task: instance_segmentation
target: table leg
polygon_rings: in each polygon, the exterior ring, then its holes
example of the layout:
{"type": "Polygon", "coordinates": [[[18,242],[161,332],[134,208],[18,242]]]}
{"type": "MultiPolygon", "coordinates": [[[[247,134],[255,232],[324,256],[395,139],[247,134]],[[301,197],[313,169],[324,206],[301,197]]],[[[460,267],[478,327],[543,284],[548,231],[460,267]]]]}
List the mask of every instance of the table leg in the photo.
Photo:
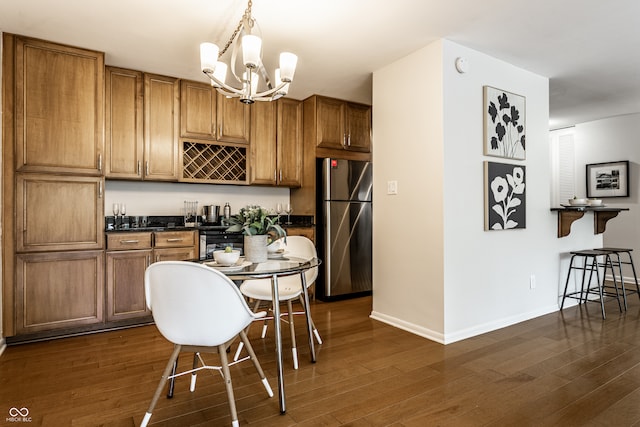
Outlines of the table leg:
{"type": "Polygon", "coordinates": [[[316,362],[315,347],[314,343],[313,330],[313,326],[310,313],[310,307],[309,300],[308,291],[306,283],[306,276],[304,270],[300,274],[301,278],[301,282],[304,299],[305,310],[305,315],[306,319],[309,344],[311,358],[311,362],[314,363],[316,362]]]}
{"type": "Polygon", "coordinates": [[[276,341],[276,354],[277,366],[278,386],[278,390],[280,409],[281,414],[285,413],[286,409],[283,372],[282,351],[282,341],[280,319],[280,308],[277,275],[272,275],[272,299],[273,303],[274,325],[276,341]]]}

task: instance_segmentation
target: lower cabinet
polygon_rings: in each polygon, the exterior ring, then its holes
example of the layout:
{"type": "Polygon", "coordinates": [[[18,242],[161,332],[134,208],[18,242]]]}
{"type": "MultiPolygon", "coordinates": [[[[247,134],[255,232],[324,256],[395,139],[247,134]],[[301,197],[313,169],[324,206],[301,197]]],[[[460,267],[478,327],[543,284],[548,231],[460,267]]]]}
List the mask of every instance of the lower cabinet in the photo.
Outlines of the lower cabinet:
{"type": "Polygon", "coordinates": [[[107,305],[106,321],[115,321],[148,316],[152,313],[146,307],[144,286],[143,281],[146,268],[150,265],[152,257],[152,249],[143,250],[119,251],[107,252],[106,259],[107,305]]]}
{"type": "Polygon", "coordinates": [[[57,252],[16,254],[16,333],[19,335],[98,324],[104,322],[104,251],[57,252]]]}
{"type": "Polygon", "coordinates": [[[175,260],[194,260],[198,252],[197,243],[197,235],[195,231],[168,231],[166,232],[119,232],[107,233],[106,272],[107,309],[106,318],[108,322],[130,319],[150,317],[151,313],[146,306],[144,286],[144,274],[147,267],[153,262],[175,260]]]}

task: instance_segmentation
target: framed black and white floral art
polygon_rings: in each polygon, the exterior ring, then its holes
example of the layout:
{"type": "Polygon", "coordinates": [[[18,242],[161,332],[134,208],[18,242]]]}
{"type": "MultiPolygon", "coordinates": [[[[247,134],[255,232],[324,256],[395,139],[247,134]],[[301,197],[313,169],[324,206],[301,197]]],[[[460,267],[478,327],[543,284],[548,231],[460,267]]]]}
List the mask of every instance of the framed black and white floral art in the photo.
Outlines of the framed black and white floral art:
{"type": "Polygon", "coordinates": [[[524,165],[501,163],[484,161],[484,193],[485,204],[484,227],[485,231],[491,230],[526,229],[526,169],[524,165]]]}
{"type": "Polygon", "coordinates": [[[489,86],[483,86],[484,119],[484,155],[520,160],[524,160],[526,156],[526,146],[525,142],[526,128],[526,97],[489,86]]]}

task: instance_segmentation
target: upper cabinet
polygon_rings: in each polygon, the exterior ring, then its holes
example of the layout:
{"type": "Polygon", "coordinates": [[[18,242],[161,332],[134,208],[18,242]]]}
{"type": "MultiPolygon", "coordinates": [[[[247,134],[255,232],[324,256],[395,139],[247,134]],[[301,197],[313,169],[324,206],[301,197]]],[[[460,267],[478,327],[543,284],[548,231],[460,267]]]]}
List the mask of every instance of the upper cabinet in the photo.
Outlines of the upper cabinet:
{"type": "Polygon", "coordinates": [[[250,139],[250,106],[241,102],[236,98],[228,98],[218,92],[217,97],[217,127],[218,129],[217,140],[226,142],[249,143],[250,139]]]}
{"type": "Polygon", "coordinates": [[[302,102],[295,100],[283,98],[275,102],[259,102],[251,105],[251,179],[250,183],[296,187],[301,185],[303,153],[302,123],[302,102]]]}
{"type": "Polygon", "coordinates": [[[278,176],[278,184],[283,186],[294,187],[301,186],[303,158],[303,109],[302,102],[296,100],[285,98],[277,100],[277,154],[278,176]]]}
{"type": "Polygon", "coordinates": [[[180,84],[180,104],[181,108],[180,123],[180,135],[184,138],[192,138],[214,140],[216,139],[216,92],[210,84],[195,82],[186,80],[182,80],[180,84]]]}
{"type": "Polygon", "coordinates": [[[47,172],[92,175],[102,175],[103,159],[104,53],[60,45],[40,40],[17,36],[15,46],[15,124],[16,170],[22,172],[47,172]]]}
{"type": "Polygon", "coordinates": [[[144,169],[143,173],[145,179],[160,181],[177,181],[179,176],[179,157],[178,142],[179,120],[179,79],[151,74],[144,74],[144,169]]]}
{"type": "Polygon", "coordinates": [[[236,98],[227,98],[219,93],[209,84],[194,81],[182,80],[180,86],[180,101],[181,105],[180,116],[180,136],[185,139],[195,139],[234,143],[249,143],[250,137],[250,106],[242,103],[236,98]]]}
{"type": "Polygon", "coordinates": [[[305,126],[311,126],[311,130],[315,133],[316,145],[321,148],[369,152],[371,147],[371,110],[370,106],[314,95],[306,100],[312,107],[308,110],[312,113],[312,117],[305,118],[305,126]]]}
{"type": "Polygon", "coordinates": [[[105,112],[106,160],[105,175],[108,178],[131,179],[142,179],[144,137],[143,136],[143,72],[111,67],[106,67],[105,80],[105,91],[106,95],[105,112]]]}

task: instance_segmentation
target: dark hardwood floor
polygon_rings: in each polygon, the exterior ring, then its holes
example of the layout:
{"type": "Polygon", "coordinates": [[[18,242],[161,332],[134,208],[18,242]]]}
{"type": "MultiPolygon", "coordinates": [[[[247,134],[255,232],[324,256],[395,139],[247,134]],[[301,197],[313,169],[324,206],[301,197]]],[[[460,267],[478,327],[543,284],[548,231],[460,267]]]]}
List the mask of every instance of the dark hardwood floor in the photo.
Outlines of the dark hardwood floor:
{"type": "MultiPolygon", "coordinates": [[[[444,346],[369,319],[371,297],[312,305],[313,315],[324,341],[318,348],[318,363],[310,364],[302,317],[297,317],[301,369],[293,371],[288,351],[285,359],[287,414],[279,415],[277,398],[268,399],[250,362],[231,368],[241,425],[272,426],[578,426],[640,426],[640,300],[633,294],[626,314],[620,314],[615,303],[607,304],[607,320],[602,321],[597,304],[568,309],[450,345],[444,346]]],[[[145,412],[172,348],[152,325],[131,329],[8,347],[0,360],[0,425],[63,426],[138,426],[145,412]],[[6,420],[12,407],[29,409],[30,424],[20,424],[6,420]]],[[[218,374],[201,373],[195,393],[189,393],[188,376],[177,379],[174,399],[161,398],[150,422],[154,426],[214,426],[231,424],[223,383],[218,374]]],[[[256,324],[249,335],[274,390],[276,386],[272,327],[266,340],[258,338],[260,327],[256,324]]],[[[186,353],[179,361],[184,368],[192,362],[186,353]]],[[[285,332],[285,350],[289,342],[285,332]]]]}

